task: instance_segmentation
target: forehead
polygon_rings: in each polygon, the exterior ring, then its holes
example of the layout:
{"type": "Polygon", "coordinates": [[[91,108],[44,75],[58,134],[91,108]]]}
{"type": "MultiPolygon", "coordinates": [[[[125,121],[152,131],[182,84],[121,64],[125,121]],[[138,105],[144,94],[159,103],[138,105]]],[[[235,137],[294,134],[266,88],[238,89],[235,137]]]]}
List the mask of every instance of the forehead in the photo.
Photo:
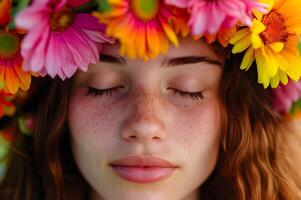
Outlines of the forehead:
{"type": "MultiPolygon", "coordinates": [[[[168,51],[164,56],[167,57],[178,57],[196,55],[200,55],[218,59],[219,60],[220,60],[219,56],[216,55],[213,50],[212,47],[202,40],[195,40],[190,37],[185,37],[187,38],[180,38],[179,41],[179,45],[180,46],[176,47],[170,43],[168,51]]],[[[106,54],[115,55],[119,55],[119,52],[120,46],[119,42],[115,42],[115,44],[105,44],[103,48],[102,53],[106,54]]]]}

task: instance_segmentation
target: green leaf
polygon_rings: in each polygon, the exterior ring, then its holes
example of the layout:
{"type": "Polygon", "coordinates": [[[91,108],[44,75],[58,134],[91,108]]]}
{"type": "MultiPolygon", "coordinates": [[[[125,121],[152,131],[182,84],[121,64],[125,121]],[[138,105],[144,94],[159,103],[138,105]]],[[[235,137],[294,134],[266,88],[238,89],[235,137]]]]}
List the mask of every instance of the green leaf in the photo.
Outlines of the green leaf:
{"type": "Polygon", "coordinates": [[[15,25],[14,20],[15,22],[15,17],[17,14],[19,12],[28,6],[30,2],[30,0],[14,0],[13,3],[12,15],[12,19],[10,23],[9,24],[9,29],[15,29],[15,25]]]}
{"type": "Polygon", "coordinates": [[[98,5],[94,2],[93,1],[89,1],[89,2],[82,5],[78,7],[73,9],[75,11],[73,12],[80,13],[90,13],[94,10],[96,10],[98,5]]]}
{"type": "Polygon", "coordinates": [[[5,84],[5,83],[0,81],[0,89],[4,88],[5,84]]]}
{"type": "Polygon", "coordinates": [[[20,116],[18,119],[18,125],[21,132],[22,133],[25,135],[31,135],[31,134],[30,130],[26,127],[25,120],[23,116],[20,116]]]}
{"type": "Polygon", "coordinates": [[[95,4],[96,2],[98,6],[98,10],[102,12],[107,12],[111,10],[112,9],[111,7],[107,1],[108,0],[94,0],[95,4]]]}

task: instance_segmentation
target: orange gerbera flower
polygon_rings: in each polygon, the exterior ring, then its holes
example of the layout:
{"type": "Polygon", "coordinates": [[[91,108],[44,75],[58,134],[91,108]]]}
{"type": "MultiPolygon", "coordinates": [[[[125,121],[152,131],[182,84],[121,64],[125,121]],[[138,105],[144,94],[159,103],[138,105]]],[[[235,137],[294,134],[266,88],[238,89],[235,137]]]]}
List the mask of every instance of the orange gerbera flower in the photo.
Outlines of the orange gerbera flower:
{"type": "Polygon", "coordinates": [[[18,36],[12,33],[2,31],[0,34],[0,82],[4,83],[4,87],[1,89],[6,93],[15,94],[19,88],[26,90],[29,88],[31,81],[31,73],[22,71],[22,66],[23,60],[20,54],[20,40],[18,36]]]}
{"type": "MultiPolygon", "coordinates": [[[[170,22],[175,20],[173,16],[173,10],[175,7],[165,4],[163,0],[110,0],[109,2],[112,8],[110,11],[103,13],[93,13],[102,23],[108,24],[106,32],[109,35],[119,39],[121,46],[120,51],[121,55],[126,55],[132,58],[142,58],[146,60],[150,58],[153,58],[160,54],[168,52],[169,41],[176,46],[178,46],[178,40],[176,35],[176,31],[170,22]]],[[[184,24],[180,21],[174,23],[179,29],[184,24]]],[[[185,31],[181,33],[186,35],[185,31]]]]}
{"type": "Polygon", "coordinates": [[[8,23],[10,19],[11,8],[12,4],[12,0],[0,0],[0,25],[3,25],[8,23]]]}

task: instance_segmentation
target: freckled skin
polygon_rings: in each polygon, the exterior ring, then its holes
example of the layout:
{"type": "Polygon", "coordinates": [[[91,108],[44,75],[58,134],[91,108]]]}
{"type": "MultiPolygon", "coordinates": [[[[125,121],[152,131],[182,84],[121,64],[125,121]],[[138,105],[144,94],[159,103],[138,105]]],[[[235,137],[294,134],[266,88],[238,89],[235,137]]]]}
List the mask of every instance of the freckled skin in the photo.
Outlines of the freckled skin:
{"type": "MultiPolygon", "coordinates": [[[[91,187],[91,199],[96,200],[104,199],[109,200],[162,200],[177,199],[193,200],[198,198],[198,189],[211,173],[216,164],[220,142],[220,113],[218,87],[222,72],[221,67],[201,63],[183,67],[176,67],[182,69],[159,69],[162,57],[141,64],[142,61],[134,60],[128,60],[127,66],[119,66],[127,80],[126,85],[123,81],[117,84],[125,84],[125,88],[117,92],[113,96],[97,97],[86,95],[83,81],[85,76],[96,73],[102,67],[113,68],[112,64],[101,64],[90,66],[87,74],[80,72],[76,75],[72,93],[70,97],[68,120],[71,137],[71,143],[74,157],[80,171],[91,187]],[[135,154],[150,154],[167,160],[179,166],[169,178],[158,182],[140,184],[127,181],[116,175],[109,165],[110,161],[126,156],[135,154]],[[187,73],[187,70],[199,72],[185,75],[189,78],[197,78],[204,92],[204,100],[192,100],[173,93],[167,87],[171,81],[177,83],[177,75],[187,73]],[[196,65],[205,65],[200,67],[196,65]]],[[[187,55],[214,56],[212,51],[205,43],[193,41],[189,38],[180,41],[182,45],[176,49],[171,49],[166,56],[176,56],[187,55]]],[[[118,55],[118,45],[104,47],[104,53],[118,55]]]]}

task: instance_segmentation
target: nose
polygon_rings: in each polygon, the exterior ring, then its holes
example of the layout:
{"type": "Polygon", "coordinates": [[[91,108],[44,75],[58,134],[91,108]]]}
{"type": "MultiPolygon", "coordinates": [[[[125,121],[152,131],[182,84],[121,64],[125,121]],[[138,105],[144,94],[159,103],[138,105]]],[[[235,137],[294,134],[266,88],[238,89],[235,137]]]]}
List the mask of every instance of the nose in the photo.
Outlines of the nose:
{"type": "Polygon", "coordinates": [[[121,137],[126,140],[131,141],[147,142],[163,140],[167,135],[165,130],[164,123],[162,120],[163,117],[160,117],[160,107],[155,97],[150,94],[140,92],[140,93],[132,97],[133,100],[130,103],[131,112],[125,122],[121,132],[121,137]]]}

